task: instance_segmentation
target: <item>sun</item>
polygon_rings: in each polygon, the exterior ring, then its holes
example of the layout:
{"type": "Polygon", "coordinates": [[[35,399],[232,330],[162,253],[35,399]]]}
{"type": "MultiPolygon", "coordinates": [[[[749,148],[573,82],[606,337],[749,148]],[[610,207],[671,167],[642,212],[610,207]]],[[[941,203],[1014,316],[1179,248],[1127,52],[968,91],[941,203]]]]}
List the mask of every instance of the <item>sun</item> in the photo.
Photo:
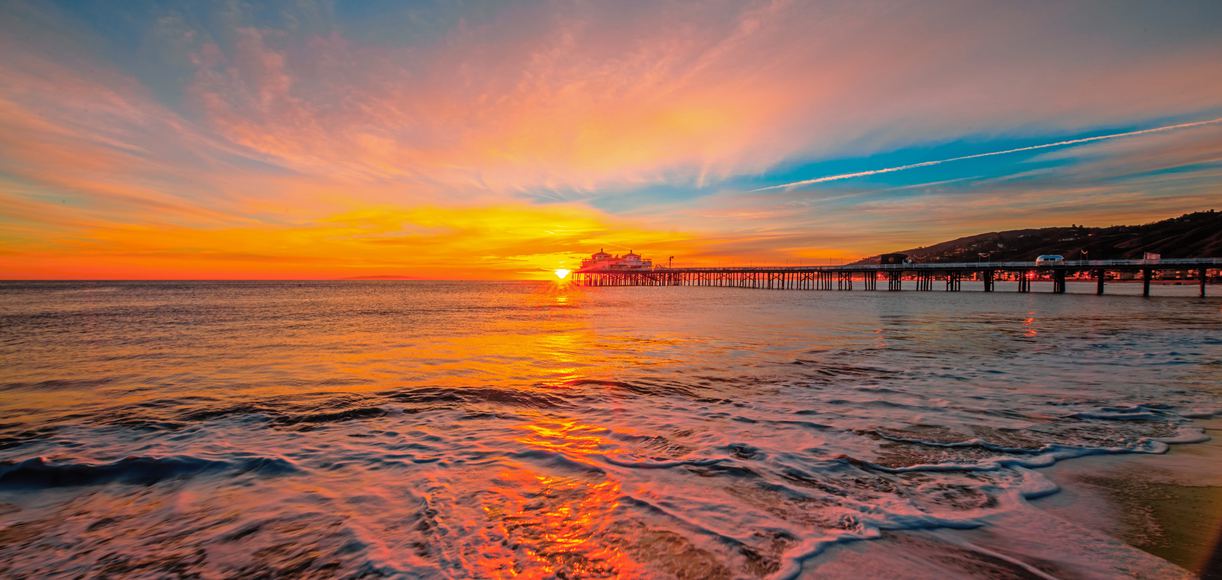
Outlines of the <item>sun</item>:
{"type": "Polygon", "coordinates": [[[569,276],[571,272],[569,269],[560,268],[562,269],[556,269],[554,272],[557,278],[562,280],[569,276]]]}

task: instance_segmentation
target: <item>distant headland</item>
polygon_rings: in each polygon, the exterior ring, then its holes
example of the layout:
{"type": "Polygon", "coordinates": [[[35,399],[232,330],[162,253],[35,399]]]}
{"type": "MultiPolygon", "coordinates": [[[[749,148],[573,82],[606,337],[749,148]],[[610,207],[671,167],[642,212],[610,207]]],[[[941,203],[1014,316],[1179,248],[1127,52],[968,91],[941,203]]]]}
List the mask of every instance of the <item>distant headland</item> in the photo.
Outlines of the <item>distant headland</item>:
{"type": "MultiPolygon", "coordinates": [[[[1160,254],[1163,258],[1179,258],[1201,256],[1222,256],[1222,212],[1207,210],[1142,225],[1099,227],[1072,226],[1013,230],[977,234],[931,245],[898,251],[916,261],[924,263],[991,261],[1024,261],[1040,254],[1059,254],[1068,259],[1139,259],[1147,252],[1160,254]]],[[[881,256],[873,256],[851,264],[878,264],[881,256]]]]}

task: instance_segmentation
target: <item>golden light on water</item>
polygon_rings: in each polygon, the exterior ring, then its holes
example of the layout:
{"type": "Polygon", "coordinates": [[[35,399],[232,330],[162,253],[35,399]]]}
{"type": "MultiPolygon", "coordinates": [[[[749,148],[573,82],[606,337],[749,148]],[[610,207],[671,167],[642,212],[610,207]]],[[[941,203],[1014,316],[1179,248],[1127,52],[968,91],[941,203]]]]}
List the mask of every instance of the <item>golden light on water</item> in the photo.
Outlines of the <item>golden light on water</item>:
{"type": "Polygon", "coordinates": [[[558,279],[563,280],[567,278],[571,272],[569,269],[560,268],[555,270],[554,273],[558,279]]]}

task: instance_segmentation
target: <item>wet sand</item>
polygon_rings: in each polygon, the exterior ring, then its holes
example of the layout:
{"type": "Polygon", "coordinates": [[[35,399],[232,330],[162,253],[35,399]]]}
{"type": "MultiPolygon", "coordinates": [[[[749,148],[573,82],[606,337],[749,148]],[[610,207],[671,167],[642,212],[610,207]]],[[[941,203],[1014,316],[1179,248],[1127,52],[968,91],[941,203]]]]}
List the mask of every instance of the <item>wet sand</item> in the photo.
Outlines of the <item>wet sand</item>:
{"type": "Polygon", "coordinates": [[[1031,501],[1027,508],[992,519],[988,526],[970,530],[939,530],[884,533],[881,539],[834,546],[802,566],[802,577],[857,577],[926,578],[931,576],[1009,578],[1222,578],[1222,418],[1198,423],[1212,439],[1207,442],[1174,446],[1163,455],[1101,455],[1065,461],[1038,471],[1061,487],[1057,493],[1031,501]]]}
{"type": "Polygon", "coordinates": [[[1038,507],[1063,518],[1086,524],[1149,553],[1167,560],[1205,578],[1222,578],[1222,419],[1200,422],[1212,439],[1204,443],[1174,446],[1164,455],[1107,457],[1094,457],[1062,463],[1044,471],[1063,488],[1060,493],[1033,503],[1038,507]]]}

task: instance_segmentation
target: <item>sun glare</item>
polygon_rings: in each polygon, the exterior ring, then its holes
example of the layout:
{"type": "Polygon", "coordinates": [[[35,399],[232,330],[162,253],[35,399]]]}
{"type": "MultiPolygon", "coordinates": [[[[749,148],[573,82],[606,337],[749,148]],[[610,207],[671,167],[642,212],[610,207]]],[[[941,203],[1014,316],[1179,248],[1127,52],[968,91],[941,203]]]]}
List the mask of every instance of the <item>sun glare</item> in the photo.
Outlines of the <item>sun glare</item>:
{"type": "Polygon", "coordinates": [[[565,269],[561,268],[562,269],[556,269],[554,272],[557,278],[562,280],[568,277],[571,271],[569,269],[565,269]]]}

